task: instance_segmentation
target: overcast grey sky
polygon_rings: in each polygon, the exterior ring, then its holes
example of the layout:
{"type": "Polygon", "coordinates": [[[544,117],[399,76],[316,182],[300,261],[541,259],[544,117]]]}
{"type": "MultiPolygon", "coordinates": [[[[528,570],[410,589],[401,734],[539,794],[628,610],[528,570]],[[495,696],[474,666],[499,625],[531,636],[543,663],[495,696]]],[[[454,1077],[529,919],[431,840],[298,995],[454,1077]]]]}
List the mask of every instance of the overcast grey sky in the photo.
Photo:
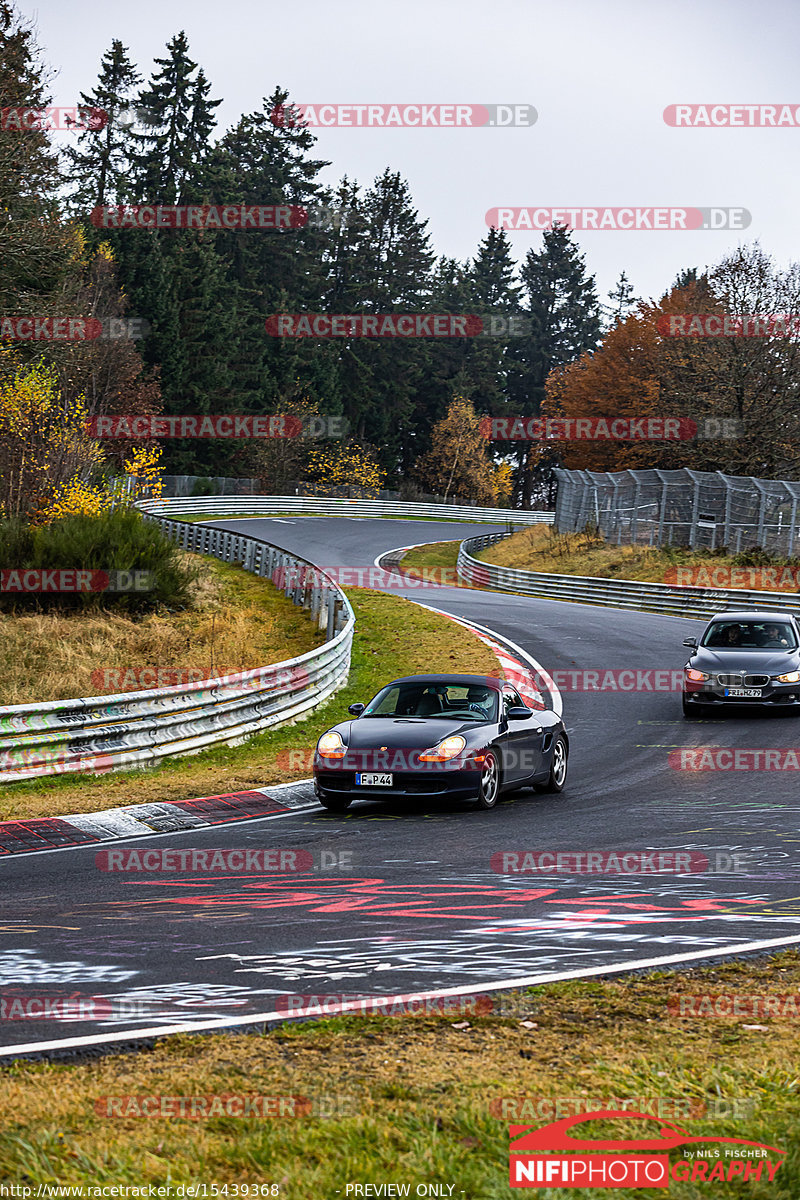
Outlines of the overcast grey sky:
{"type": "MultiPolygon", "coordinates": [[[[781,266],[798,257],[796,205],[800,128],[669,128],[661,115],[670,103],[783,104],[800,110],[800,87],[796,83],[800,4],[795,0],[674,0],[669,4],[641,0],[304,0],[303,4],[241,0],[22,0],[20,11],[35,22],[46,59],[57,71],[53,102],[68,105],[94,86],[103,52],[119,37],[146,77],[171,36],[185,28],[193,57],[206,70],[219,106],[220,132],[281,85],[295,102],[532,104],[539,118],[532,128],[320,129],[316,156],[333,161],[322,178],[332,184],[345,174],[367,185],[388,165],[407,178],[420,215],[427,219],[436,253],[472,257],[487,228],[484,214],[494,206],[741,206],[753,215],[747,231],[583,231],[576,234],[603,298],[624,268],[640,297],[660,296],[683,266],[709,266],[738,244],[758,239],[781,266]]],[[[522,230],[511,235],[517,258],[541,242],[541,234],[522,230]]]]}

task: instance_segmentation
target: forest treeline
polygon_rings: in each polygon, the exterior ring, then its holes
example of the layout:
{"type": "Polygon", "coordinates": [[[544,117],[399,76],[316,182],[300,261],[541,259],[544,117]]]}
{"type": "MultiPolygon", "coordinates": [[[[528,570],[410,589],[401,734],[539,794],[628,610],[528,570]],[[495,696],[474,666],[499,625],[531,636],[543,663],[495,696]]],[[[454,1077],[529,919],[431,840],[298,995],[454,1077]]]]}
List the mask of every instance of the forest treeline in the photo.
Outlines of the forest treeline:
{"type": "MultiPolygon", "coordinates": [[[[105,114],[56,141],[45,126],[16,130],[6,117],[0,138],[0,317],[95,318],[107,329],[112,318],[137,317],[147,336],[67,342],[0,339],[0,470],[22,479],[34,412],[46,412],[54,431],[64,415],[317,412],[346,417],[352,450],[374,466],[386,487],[443,491],[467,500],[491,495],[515,506],[536,506],[551,500],[554,464],[612,470],[631,466],[690,467],[760,475],[796,475],[798,459],[793,427],[799,377],[796,336],[668,337],[662,331],[664,314],[798,312],[799,267],[777,268],[757,244],[740,247],[708,271],[687,267],[658,300],[636,298],[625,271],[604,303],[573,233],[556,226],[517,262],[505,232],[488,228],[466,261],[436,255],[430,230],[400,172],[389,165],[376,180],[361,183],[344,175],[334,188],[320,182],[324,167],[311,131],[290,119],[292,96],[280,86],[225,131],[216,122],[221,98],[179,31],[146,77],[121,40],[114,40],[78,99],[85,112],[105,114]],[[489,443],[478,431],[481,416],[674,416],[696,420],[736,418],[738,435],[725,441],[489,443]],[[266,333],[266,319],[281,314],[476,314],[496,330],[513,318],[514,335],[434,338],[278,337],[266,333]],[[140,205],[296,206],[311,216],[300,225],[278,229],[105,228],[90,216],[95,209],[140,205]],[[49,401],[37,408],[19,402],[33,370],[49,401]]],[[[233,440],[177,439],[163,443],[162,467],[173,474],[262,476],[268,488],[305,469],[304,454],[319,456],[319,446],[296,447],[290,452],[233,440]]],[[[47,110],[49,79],[33,34],[9,0],[0,0],[0,109],[47,110]]],[[[44,489],[81,459],[73,453],[58,467],[48,434],[49,459],[29,487],[44,489]]],[[[103,446],[103,460],[112,470],[133,447],[123,442],[103,446]]]]}

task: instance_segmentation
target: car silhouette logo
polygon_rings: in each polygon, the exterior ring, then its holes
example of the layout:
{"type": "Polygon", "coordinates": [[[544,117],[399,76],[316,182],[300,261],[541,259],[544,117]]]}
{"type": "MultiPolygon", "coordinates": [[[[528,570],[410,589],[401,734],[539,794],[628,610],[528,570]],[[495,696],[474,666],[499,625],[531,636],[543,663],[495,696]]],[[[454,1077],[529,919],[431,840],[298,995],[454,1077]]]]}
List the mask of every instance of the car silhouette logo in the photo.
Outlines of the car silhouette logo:
{"type": "Polygon", "coordinates": [[[733,1144],[763,1148],[782,1155],[786,1152],[778,1148],[749,1140],[711,1135],[695,1136],[669,1122],[659,1120],[655,1122],[659,1127],[657,1135],[639,1140],[614,1140],[573,1138],[570,1132],[572,1126],[599,1119],[603,1120],[617,1118],[628,1121],[638,1118],[653,1125],[654,1117],[628,1110],[607,1110],[586,1114],[579,1114],[538,1128],[520,1125],[510,1125],[511,1153],[540,1153],[544,1151],[574,1151],[601,1150],[622,1152],[651,1150],[655,1151],[708,1142],[733,1144]]]}

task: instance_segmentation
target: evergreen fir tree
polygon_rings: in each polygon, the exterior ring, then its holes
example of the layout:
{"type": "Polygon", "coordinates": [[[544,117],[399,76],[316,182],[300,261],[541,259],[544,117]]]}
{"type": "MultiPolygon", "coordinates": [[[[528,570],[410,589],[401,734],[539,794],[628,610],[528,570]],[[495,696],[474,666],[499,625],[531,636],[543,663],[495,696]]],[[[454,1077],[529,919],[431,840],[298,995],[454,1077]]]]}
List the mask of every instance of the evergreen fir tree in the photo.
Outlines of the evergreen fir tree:
{"type": "MultiPolygon", "coordinates": [[[[545,394],[545,382],[551,369],[575,360],[582,353],[597,346],[601,331],[601,318],[594,277],[586,275],[585,262],[567,227],[556,226],[543,234],[543,245],[541,251],[529,250],[520,272],[524,296],[523,313],[531,322],[531,331],[527,336],[515,340],[509,351],[513,366],[509,380],[509,395],[513,411],[518,415],[535,416],[540,413],[545,394]]],[[[520,442],[515,480],[515,493],[523,508],[530,508],[534,481],[534,455],[530,444],[520,442]]],[[[549,458],[537,473],[545,481],[558,453],[549,458]]]]}
{"type": "Polygon", "coordinates": [[[77,136],[77,145],[66,147],[64,156],[72,187],[69,206],[78,214],[96,207],[118,203],[126,190],[132,144],[127,119],[132,107],[134,89],[142,82],[142,77],[129,59],[127,50],[120,40],[115,39],[103,57],[97,84],[90,93],[80,93],[80,99],[86,108],[99,109],[107,114],[107,122],[101,130],[84,129],[77,136]]]}

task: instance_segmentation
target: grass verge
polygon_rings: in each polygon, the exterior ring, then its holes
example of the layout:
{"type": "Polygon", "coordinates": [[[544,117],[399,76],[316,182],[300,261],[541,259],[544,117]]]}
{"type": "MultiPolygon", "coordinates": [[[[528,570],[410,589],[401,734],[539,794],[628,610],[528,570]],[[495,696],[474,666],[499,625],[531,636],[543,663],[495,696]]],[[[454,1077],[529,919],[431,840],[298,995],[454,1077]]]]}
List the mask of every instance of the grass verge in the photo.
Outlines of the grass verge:
{"type": "MultiPolygon", "coordinates": [[[[624,1103],[631,1111],[648,1110],[709,1141],[700,1149],[713,1149],[719,1136],[763,1142],[789,1152],[774,1180],[716,1183],[671,1182],[669,1200],[746,1196],[754,1200],[795,1200],[800,1193],[800,1088],[796,1068],[800,1039],[796,1020],[670,1016],[668,997],[701,993],[782,994],[800,991],[800,955],[790,951],[765,959],[678,972],[556,984],[515,995],[514,1017],[490,1014],[347,1017],[282,1027],[261,1035],[177,1036],[158,1043],[151,1049],[75,1063],[16,1063],[0,1069],[0,1099],[5,1117],[0,1139],[0,1177],[6,1183],[45,1184],[277,1184],[283,1200],[345,1197],[348,1183],[397,1184],[444,1183],[465,1200],[497,1200],[508,1195],[508,1123],[544,1125],[558,1117],[624,1103]],[[107,1118],[109,1096],[220,1096],[307,1097],[312,1115],[278,1118],[107,1118]]],[[[641,1121],[589,1125],[585,1137],[645,1137],[641,1121]]],[[[537,1193],[558,1200],[576,1192],[556,1187],[537,1193]]],[[[581,1188],[587,1200],[621,1193],[581,1188]]],[[[652,1190],[625,1190],[630,1200],[647,1200],[652,1190]]],[[[671,1150],[672,1164],[697,1151],[671,1150]]],[[[711,1171],[715,1158],[696,1167],[711,1171]]]]}
{"type": "MultiPolygon", "coordinates": [[[[290,751],[311,752],[322,731],[342,718],[351,702],[368,700],[389,678],[436,670],[497,675],[500,667],[492,652],[469,631],[452,621],[402,598],[366,590],[353,589],[348,592],[356,615],[351,674],[347,686],[303,721],[258,735],[241,746],[216,748],[195,756],[168,761],[155,768],[96,776],[60,776],[0,786],[0,819],[59,815],[105,809],[121,805],[186,799],[253,788],[309,776],[308,759],[291,764],[290,751]]],[[[304,622],[309,618],[295,610],[304,622]]]]}
{"type": "Polygon", "coordinates": [[[705,586],[713,586],[714,572],[721,568],[726,572],[725,579],[716,586],[797,592],[797,560],[773,556],[756,549],[729,556],[722,552],[676,547],[612,546],[591,532],[559,534],[548,525],[535,525],[475,554],[477,558],[508,567],[540,572],[674,584],[682,582],[676,568],[689,567],[694,571],[706,570],[710,577],[705,586]],[[770,587],[769,566],[776,568],[773,578],[778,581],[786,564],[794,569],[786,573],[789,587],[770,587]],[[727,568],[741,567],[738,580],[734,571],[728,580],[727,568]]]}
{"type": "Polygon", "coordinates": [[[199,577],[191,588],[192,608],[181,611],[163,609],[137,618],[112,611],[86,611],[0,614],[0,672],[3,704],[20,704],[131,691],[160,685],[142,672],[188,672],[187,681],[242,671],[304,654],[325,640],[306,614],[271,583],[218,560],[181,552],[181,558],[195,570],[199,564],[199,577]]]}

